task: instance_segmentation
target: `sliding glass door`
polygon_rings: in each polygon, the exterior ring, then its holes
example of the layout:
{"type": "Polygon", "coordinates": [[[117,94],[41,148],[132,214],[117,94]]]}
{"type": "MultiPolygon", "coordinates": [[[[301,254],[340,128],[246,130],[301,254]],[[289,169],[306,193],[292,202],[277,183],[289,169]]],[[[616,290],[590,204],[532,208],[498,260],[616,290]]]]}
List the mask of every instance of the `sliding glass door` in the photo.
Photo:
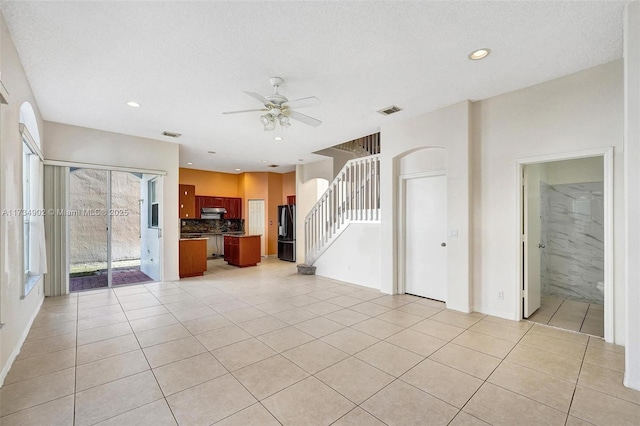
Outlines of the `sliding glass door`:
{"type": "Polygon", "coordinates": [[[103,170],[87,168],[70,168],[68,222],[69,226],[70,270],[69,286],[71,291],[78,291],[155,281],[161,280],[160,249],[161,231],[158,220],[160,201],[158,195],[149,191],[149,187],[158,192],[162,181],[159,176],[132,172],[103,170]]]}

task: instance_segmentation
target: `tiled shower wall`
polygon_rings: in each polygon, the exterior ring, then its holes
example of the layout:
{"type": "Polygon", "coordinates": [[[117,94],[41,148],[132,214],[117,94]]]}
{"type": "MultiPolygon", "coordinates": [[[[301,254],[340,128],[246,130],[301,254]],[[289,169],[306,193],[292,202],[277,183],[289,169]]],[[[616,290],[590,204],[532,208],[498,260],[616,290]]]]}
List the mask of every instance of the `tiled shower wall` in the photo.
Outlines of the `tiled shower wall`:
{"type": "Polygon", "coordinates": [[[558,296],[574,300],[603,304],[603,297],[596,284],[604,280],[604,225],[603,182],[551,185],[541,182],[541,243],[546,247],[541,250],[541,282],[543,294],[558,296]]]}

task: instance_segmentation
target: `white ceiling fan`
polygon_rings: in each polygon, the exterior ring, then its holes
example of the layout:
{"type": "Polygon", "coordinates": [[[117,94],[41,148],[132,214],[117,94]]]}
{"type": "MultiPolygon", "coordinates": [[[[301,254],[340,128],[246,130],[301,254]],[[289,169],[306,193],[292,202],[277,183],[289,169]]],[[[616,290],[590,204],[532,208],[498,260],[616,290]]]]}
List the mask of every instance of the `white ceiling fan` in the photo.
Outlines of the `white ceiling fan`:
{"type": "Polygon", "coordinates": [[[223,112],[223,114],[232,114],[252,112],[267,112],[260,117],[265,131],[274,130],[277,122],[284,128],[290,127],[290,118],[314,127],[319,126],[322,122],[314,118],[290,109],[293,108],[302,108],[317,105],[321,102],[314,96],[302,98],[290,101],[278,92],[279,86],[285,81],[279,77],[271,77],[270,82],[274,89],[274,93],[270,95],[264,96],[254,92],[243,91],[248,95],[261,102],[265,108],[255,109],[223,112]]]}

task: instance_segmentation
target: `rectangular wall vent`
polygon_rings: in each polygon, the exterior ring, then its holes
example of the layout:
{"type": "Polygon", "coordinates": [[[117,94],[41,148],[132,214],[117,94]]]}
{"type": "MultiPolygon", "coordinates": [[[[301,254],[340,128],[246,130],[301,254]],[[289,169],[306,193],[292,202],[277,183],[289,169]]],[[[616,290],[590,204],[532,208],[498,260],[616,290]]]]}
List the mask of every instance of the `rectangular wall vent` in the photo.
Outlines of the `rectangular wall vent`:
{"type": "Polygon", "coordinates": [[[379,113],[386,116],[389,115],[402,111],[402,108],[401,108],[397,106],[394,105],[387,107],[377,111],[379,113]]]}
{"type": "Polygon", "coordinates": [[[167,131],[163,131],[162,133],[163,135],[168,137],[177,138],[181,136],[181,134],[179,133],[167,131]]]}

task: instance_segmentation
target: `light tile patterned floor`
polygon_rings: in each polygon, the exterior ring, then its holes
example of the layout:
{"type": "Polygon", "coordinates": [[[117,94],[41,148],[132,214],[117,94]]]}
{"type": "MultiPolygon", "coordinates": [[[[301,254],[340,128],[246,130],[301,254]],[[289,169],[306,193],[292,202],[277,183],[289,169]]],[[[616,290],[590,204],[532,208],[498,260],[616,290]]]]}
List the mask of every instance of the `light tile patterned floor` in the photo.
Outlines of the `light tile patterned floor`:
{"type": "Polygon", "coordinates": [[[215,273],[174,283],[159,283],[82,293],[46,300],[23,348],[0,391],[1,425],[280,425],[458,425],[469,424],[524,425],[553,424],[562,425],[638,425],[640,418],[640,393],[623,388],[624,348],[604,343],[601,339],[528,322],[513,322],[476,313],[468,314],[445,310],[441,303],[406,295],[390,296],[364,288],[319,277],[295,275],[295,265],[270,259],[253,268],[239,269],[212,263],[215,273]]]}
{"type": "Polygon", "coordinates": [[[570,300],[555,296],[541,296],[541,306],[529,319],[530,321],[579,332],[601,337],[604,337],[604,307],[600,304],[588,303],[570,300]]]}

